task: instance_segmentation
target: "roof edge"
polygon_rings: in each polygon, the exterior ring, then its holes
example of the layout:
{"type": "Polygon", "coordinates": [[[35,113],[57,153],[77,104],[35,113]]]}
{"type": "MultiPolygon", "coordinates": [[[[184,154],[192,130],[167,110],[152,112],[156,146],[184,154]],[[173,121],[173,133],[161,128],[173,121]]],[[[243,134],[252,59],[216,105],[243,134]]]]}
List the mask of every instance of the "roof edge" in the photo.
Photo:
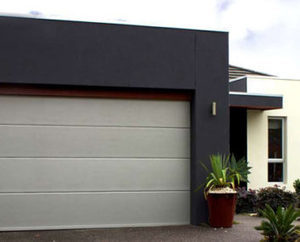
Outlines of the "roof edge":
{"type": "Polygon", "coordinates": [[[154,25],[148,25],[132,23],[133,24],[126,22],[104,22],[88,20],[76,19],[77,18],[71,19],[62,17],[58,17],[52,18],[49,16],[44,16],[46,17],[40,16],[30,16],[32,15],[27,16],[26,14],[12,14],[0,12],[0,17],[9,18],[28,19],[44,21],[55,21],[60,22],[81,23],[96,24],[109,25],[114,25],[125,26],[134,27],[147,28],[162,29],[175,30],[193,32],[209,32],[214,33],[227,34],[228,36],[229,31],[213,30],[208,30],[179,27],[166,26],[154,25]]]}
{"type": "Polygon", "coordinates": [[[238,95],[253,96],[272,97],[283,97],[283,95],[279,94],[270,94],[258,93],[254,93],[240,92],[230,91],[229,94],[232,95],[238,95]]]}
{"type": "Polygon", "coordinates": [[[250,69],[238,66],[232,65],[230,63],[229,67],[237,68],[245,71],[252,72],[255,74],[269,76],[275,76],[270,74],[269,74],[258,71],[257,71],[250,69]]]}
{"type": "Polygon", "coordinates": [[[300,79],[286,78],[274,76],[267,76],[251,75],[246,75],[246,77],[251,78],[265,79],[274,80],[289,81],[300,81],[300,79]]]}

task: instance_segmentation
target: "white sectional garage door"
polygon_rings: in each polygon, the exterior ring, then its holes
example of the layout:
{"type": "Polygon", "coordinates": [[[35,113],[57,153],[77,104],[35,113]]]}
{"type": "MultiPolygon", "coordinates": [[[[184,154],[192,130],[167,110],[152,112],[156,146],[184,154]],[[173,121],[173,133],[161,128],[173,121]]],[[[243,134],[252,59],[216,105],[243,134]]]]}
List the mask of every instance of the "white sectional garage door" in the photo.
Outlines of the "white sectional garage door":
{"type": "Polygon", "coordinates": [[[179,101],[137,100],[79,98],[12,96],[0,96],[0,230],[76,228],[190,224],[190,119],[189,102],[179,101]]]}

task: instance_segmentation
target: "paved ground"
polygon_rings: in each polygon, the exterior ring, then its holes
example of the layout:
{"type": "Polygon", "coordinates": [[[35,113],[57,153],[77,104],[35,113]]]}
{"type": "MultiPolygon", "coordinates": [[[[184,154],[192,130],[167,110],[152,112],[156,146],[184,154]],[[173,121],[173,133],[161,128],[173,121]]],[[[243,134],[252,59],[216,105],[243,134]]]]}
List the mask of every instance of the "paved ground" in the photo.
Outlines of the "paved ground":
{"type": "Polygon", "coordinates": [[[253,241],[259,241],[262,237],[259,232],[254,229],[254,226],[259,225],[261,220],[260,218],[243,215],[237,215],[234,220],[238,222],[232,228],[222,229],[215,229],[208,226],[193,226],[189,225],[185,226],[148,227],[146,228],[120,228],[110,229],[68,230],[46,231],[9,232],[0,232],[0,241],[16,241],[20,242],[25,241],[45,241],[49,242],[72,241],[72,242],[79,241],[104,241],[102,242],[111,241],[128,241],[132,242],[143,241],[173,241],[206,241],[204,242],[216,241],[220,242],[225,241],[231,242],[238,241],[248,242],[253,241]]]}

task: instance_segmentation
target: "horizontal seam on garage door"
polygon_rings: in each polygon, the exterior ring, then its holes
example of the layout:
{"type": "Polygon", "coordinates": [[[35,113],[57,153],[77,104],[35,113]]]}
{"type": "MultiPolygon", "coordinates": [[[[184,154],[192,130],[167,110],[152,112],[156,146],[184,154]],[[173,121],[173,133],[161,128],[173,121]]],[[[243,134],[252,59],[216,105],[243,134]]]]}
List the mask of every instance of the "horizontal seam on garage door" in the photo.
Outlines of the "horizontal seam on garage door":
{"type": "Polygon", "coordinates": [[[44,156],[30,157],[22,156],[24,157],[17,156],[19,157],[11,156],[2,156],[0,159],[11,159],[9,158],[18,159],[37,159],[41,158],[50,159],[190,159],[190,157],[123,157],[125,156],[119,157],[79,157],[81,156],[73,157],[69,157],[71,156],[65,157],[50,157],[44,156]]]}
{"type": "Polygon", "coordinates": [[[95,128],[150,128],[157,129],[161,128],[174,129],[190,129],[190,127],[180,127],[174,126],[175,127],[166,126],[134,126],[110,125],[84,125],[66,124],[18,124],[0,123],[0,126],[31,126],[50,127],[72,127],[76,128],[76,127],[95,128]]]}
{"type": "Polygon", "coordinates": [[[13,195],[32,194],[100,194],[107,193],[105,194],[111,193],[109,194],[116,193],[165,193],[186,192],[190,192],[190,189],[186,189],[184,190],[119,190],[113,191],[115,190],[105,191],[96,191],[98,190],[92,191],[46,191],[48,192],[42,191],[32,191],[12,192],[0,192],[0,195],[6,195],[4,194],[13,195]]]}
{"type": "Polygon", "coordinates": [[[4,157],[0,157],[0,159],[42,159],[40,158],[45,159],[82,159],[89,160],[104,159],[134,159],[138,160],[141,159],[150,160],[148,159],[153,160],[157,159],[158,160],[162,159],[179,160],[188,160],[191,158],[189,157],[122,157],[124,156],[120,157],[52,157],[20,157],[2,156],[4,157]]]}

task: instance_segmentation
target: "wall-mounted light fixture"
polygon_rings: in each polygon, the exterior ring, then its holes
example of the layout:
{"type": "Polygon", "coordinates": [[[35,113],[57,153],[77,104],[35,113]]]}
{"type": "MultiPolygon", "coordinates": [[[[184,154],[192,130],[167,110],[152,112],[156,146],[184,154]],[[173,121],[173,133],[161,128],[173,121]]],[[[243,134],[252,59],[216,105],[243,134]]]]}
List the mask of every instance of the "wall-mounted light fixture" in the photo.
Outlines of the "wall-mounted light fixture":
{"type": "Polygon", "coordinates": [[[212,108],[211,113],[212,111],[212,116],[216,116],[217,106],[216,102],[214,102],[216,101],[212,102],[212,108]]]}

